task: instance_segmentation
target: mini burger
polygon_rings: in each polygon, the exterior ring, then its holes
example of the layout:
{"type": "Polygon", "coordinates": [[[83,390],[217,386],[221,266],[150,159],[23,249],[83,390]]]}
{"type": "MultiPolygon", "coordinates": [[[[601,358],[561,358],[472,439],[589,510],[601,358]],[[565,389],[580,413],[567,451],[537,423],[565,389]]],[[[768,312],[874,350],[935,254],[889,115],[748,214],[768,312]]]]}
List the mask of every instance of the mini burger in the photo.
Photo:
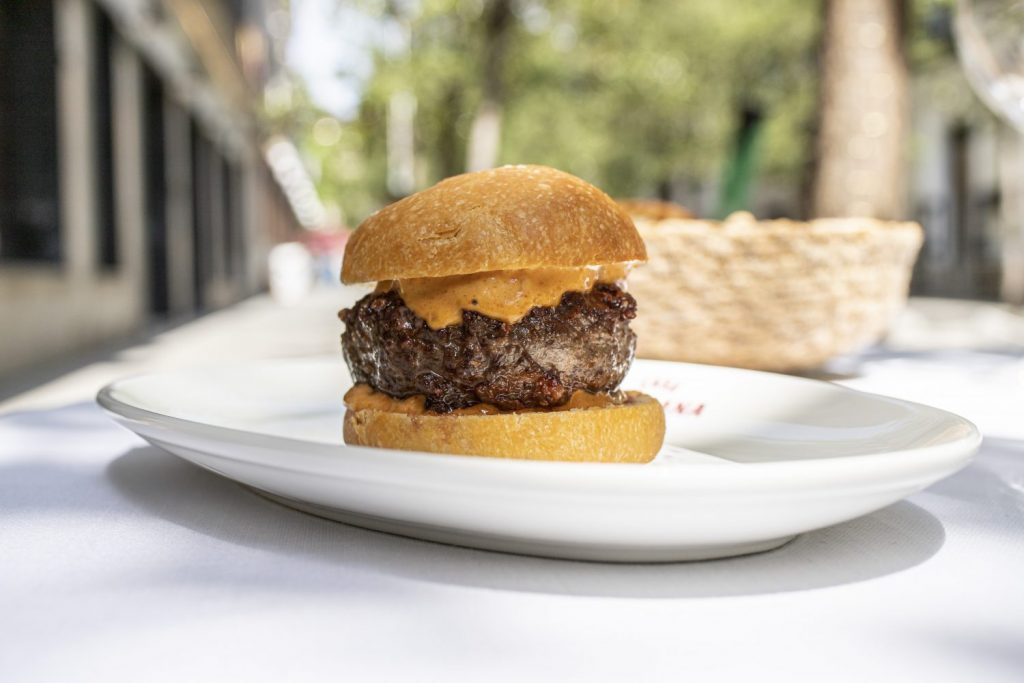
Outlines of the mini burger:
{"type": "Polygon", "coordinates": [[[625,290],[625,276],[633,265],[647,259],[644,244],[627,213],[602,191],[573,176],[544,166],[510,166],[453,177],[380,210],[361,224],[348,243],[343,262],[343,283],[377,282],[375,290],[339,314],[343,322],[342,349],[355,384],[345,396],[344,440],[350,444],[431,452],[545,460],[621,462],[649,462],[662,445],[665,423],[662,406],[648,395],[618,389],[633,360],[636,338],[629,325],[636,312],[636,302],[625,290]]]}

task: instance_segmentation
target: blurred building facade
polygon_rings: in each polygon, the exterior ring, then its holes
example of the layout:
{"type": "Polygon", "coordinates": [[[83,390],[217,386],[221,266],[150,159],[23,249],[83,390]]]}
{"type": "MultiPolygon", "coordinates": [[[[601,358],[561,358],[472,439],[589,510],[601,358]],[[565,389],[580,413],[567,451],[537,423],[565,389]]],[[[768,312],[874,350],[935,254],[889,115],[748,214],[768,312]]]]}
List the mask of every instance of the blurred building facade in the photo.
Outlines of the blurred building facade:
{"type": "Polygon", "coordinates": [[[962,97],[950,96],[947,90],[969,91],[960,69],[952,68],[918,79],[914,84],[914,109],[910,182],[911,200],[910,214],[925,228],[926,239],[915,270],[913,292],[919,295],[996,300],[1024,304],[1024,135],[977,106],[967,106],[962,97]]]}
{"type": "MultiPolygon", "coordinates": [[[[1014,153],[1011,131],[1004,131],[996,121],[969,121],[935,107],[922,106],[917,110],[914,131],[918,147],[911,175],[912,215],[925,229],[926,239],[915,268],[913,290],[918,295],[999,300],[1014,300],[1012,289],[1003,285],[1004,260],[1013,256],[1013,246],[1003,242],[1002,226],[1012,224],[1004,212],[1000,162],[1014,153]],[[1011,144],[1000,149],[1000,136],[1011,144]]],[[[1012,200],[1017,192],[1011,191],[1005,198],[1012,200]]]]}
{"type": "Polygon", "coordinates": [[[298,225],[288,200],[263,158],[257,96],[274,67],[265,22],[273,0],[6,0],[0,4],[0,374],[136,332],[157,319],[183,317],[226,305],[264,288],[268,247],[293,235],[298,225]]]}

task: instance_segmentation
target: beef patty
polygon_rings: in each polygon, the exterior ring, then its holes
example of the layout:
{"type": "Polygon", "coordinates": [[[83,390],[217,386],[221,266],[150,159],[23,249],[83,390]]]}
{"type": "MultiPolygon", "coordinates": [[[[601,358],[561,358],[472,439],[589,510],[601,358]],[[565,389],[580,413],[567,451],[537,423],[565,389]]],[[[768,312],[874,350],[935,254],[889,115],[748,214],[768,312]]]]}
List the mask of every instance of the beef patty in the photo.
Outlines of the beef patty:
{"type": "Polygon", "coordinates": [[[342,341],[344,355],[354,380],[398,398],[424,394],[428,410],[443,412],[480,403],[489,403],[503,409],[555,407],[568,401],[574,391],[607,392],[617,389],[634,357],[636,336],[628,327],[636,312],[635,299],[612,284],[599,284],[586,293],[566,292],[556,307],[536,307],[514,325],[470,311],[463,311],[463,323],[435,330],[408,308],[395,290],[370,294],[338,314],[345,325],[342,341]]]}

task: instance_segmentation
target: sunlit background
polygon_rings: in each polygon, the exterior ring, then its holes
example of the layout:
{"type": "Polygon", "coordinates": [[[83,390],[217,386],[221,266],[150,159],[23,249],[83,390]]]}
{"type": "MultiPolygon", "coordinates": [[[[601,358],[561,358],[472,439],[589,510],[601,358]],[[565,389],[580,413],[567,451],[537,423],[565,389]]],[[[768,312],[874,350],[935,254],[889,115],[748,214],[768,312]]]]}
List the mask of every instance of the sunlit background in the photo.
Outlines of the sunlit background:
{"type": "Polygon", "coordinates": [[[336,279],[346,234],[375,209],[450,175],[507,163],[545,163],[581,176],[619,198],[658,198],[679,204],[698,217],[721,218],[745,210],[759,218],[847,216],[919,221],[926,233],[911,285],[913,295],[1024,303],[1024,145],[1012,122],[1021,118],[1019,30],[1003,42],[990,28],[1019,26],[1020,13],[991,17],[990,2],[964,3],[959,16],[948,0],[707,0],[630,2],[570,0],[162,0],[13,0],[0,3],[0,376],[12,378],[156,332],[271,289],[278,304],[294,305],[336,279]],[[964,24],[975,7],[983,20],[964,24]]]}
{"type": "Polygon", "coordinates": [[[928,234],[914,288],[920,294],[1022,301],[1024,289],[1008,271],[1020,262],[1014,234],[1023,222],[1020,136],[982,106],[968,86],[955,54],[953,2],[874,0],[825,3],[778,0],[771,2],[471,2],[339,3],[328,0],[307,0],[292,4],[292,34],[284,56],[288,70],[273,80],[266,108],[273,122],[299,144],[332,219],[353,226],[380,205],[452,174],[504,163],[545,163],[578,174],[618,197],[653,196],[679,201],[700,216],[721,217],[743,208],[765,218],[855,215],[919,220],[928,234]]]}

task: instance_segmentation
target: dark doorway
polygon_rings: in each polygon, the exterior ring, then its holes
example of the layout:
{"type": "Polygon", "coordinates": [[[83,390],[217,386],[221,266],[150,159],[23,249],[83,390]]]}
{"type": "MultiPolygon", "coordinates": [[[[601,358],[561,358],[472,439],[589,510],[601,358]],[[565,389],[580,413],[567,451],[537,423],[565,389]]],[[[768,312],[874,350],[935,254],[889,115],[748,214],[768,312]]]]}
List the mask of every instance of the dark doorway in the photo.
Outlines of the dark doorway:
{"type": "Polygon", "coordinates": [[[238,286],[238,292],[240,296],[248,295],[246,278],[248,258],[246,234],[244,199],[245,186],[244,181],[245,177],[241,164],[233,164],[230,171],[231,197],[230,235],[233,267],[232,275],[238,286]]]}
{"type": "Polygon", "coordinates": [[[223,205],[224,256],[223,270],[227,278],[233,283],[237,283],[240,271],[239,254],[240,233],[239,192],[238,172],[235,164],[223,158],[222,163],[223,205]]]}
{"type": "Polygon", "coordinates": [[[91,94],[91,110],[93,126],[96,136],[94,163],[96,183],[97,259],[101,267],[112,268],[117,266],[119,261],[117,231],[117,218],[115,194],[115,157],[113,127],[113,66],[112,53],[114,45],[115,29],[109,17],[100,7],[94,7],[94,55],[95,79],[91,94]]]}
{"type": "Polygon", "coordinates": [[[190,128],[192,168],[193,246],[193,279],[194,307],[197,313],[205,310],[207,303],[206,298],[208,284],[212,277],[214,267],[212,250],[213,218],[213,201],[211,185],[211,145],[193,118],[190,128]]]}
{"type": "Polygon", "coordinates": [[[162,83],[157,75],[150,67],[145,66],[143,76],[143,87],[145,176],[144,180],[147,245],[149,268],[150,311],[158,315],[166,315],[169,310],[166,197],[165,132],[164,119],[164,93],[162,83]]]}
{"type": "Polygon", "coordinates": [[[0,147],[0,259],[57,262],[61,257],[57,112],[56,55],[54,25],[54,1],[12,2],[0,1],[0,147]]]}

